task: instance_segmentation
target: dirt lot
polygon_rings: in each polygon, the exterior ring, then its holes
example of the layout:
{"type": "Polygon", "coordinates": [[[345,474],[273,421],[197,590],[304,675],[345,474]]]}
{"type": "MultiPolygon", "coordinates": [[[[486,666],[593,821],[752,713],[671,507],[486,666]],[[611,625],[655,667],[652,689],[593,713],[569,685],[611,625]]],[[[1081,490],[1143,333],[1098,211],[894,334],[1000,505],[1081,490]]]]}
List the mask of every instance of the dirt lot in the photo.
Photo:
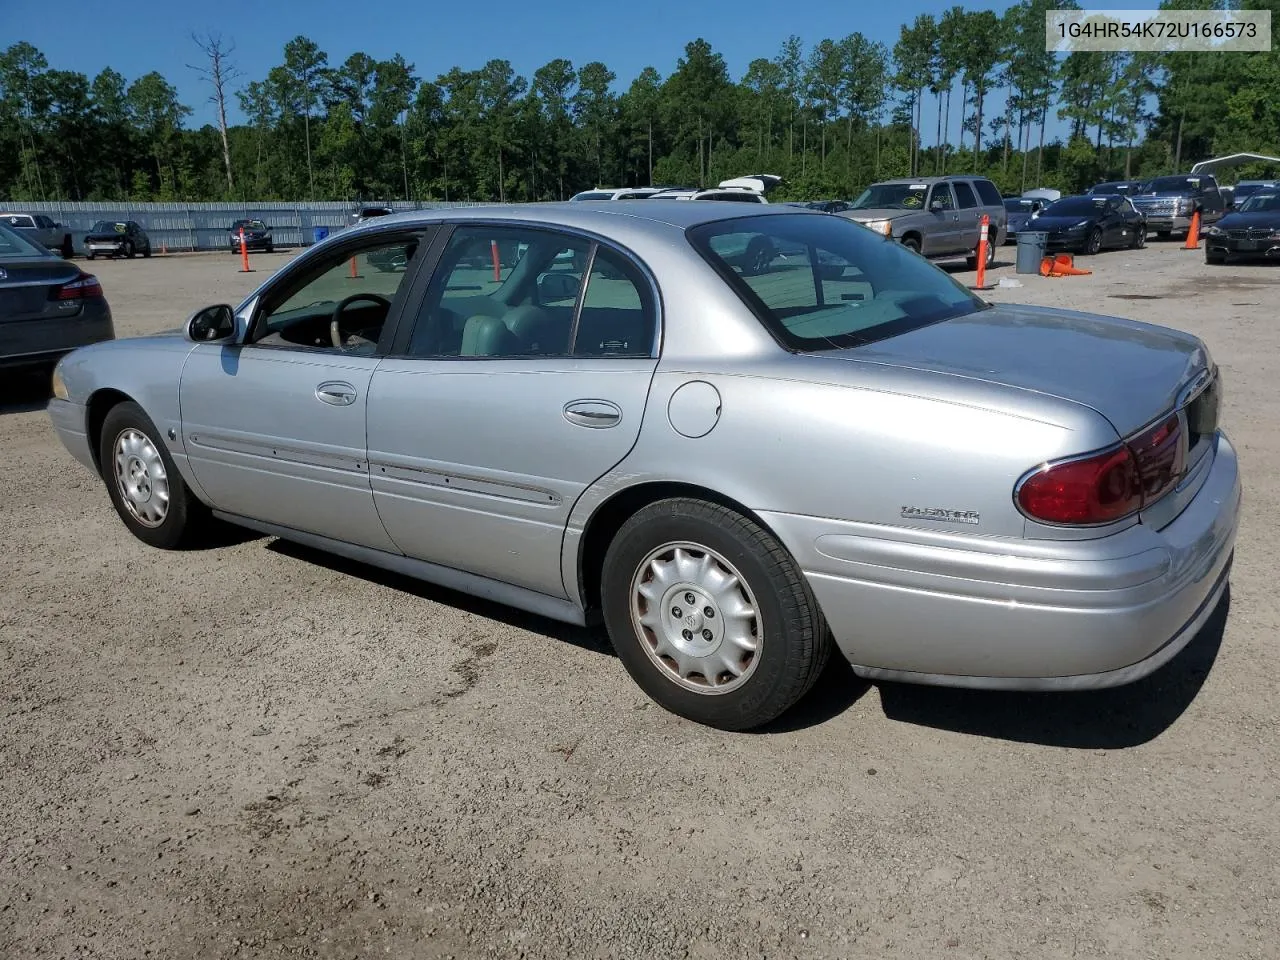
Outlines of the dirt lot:
{"type": "MultiPolygon", "coordinates": [[[[1021,696],[863,685],[834,665],[805,708],[763,734],[728,735],[683,722],[648,704],[599,637],[262,538],[175,556],[136,542],[112,512],[104,488],[57,444],[38,396],[11,394],[0,412],[0,540],[7,563],[0,590],[0,950],[3,958],[534,957],[1276,958],[1280,933],[1280,792],[1276,647],[1280,493],[1280,268],[1208,265],[1175,243],[1094,257],[1092,277],[1023,280],[987,296],[1094,310],[1171,324],[1205,337],[1227,377],[1225,424],[1240,450],[1247,494],[1231,596],[1200,638],[1160,674],[1125,689],[1085,695],[1021,696]]],[[[254,275],[226,253],[95,263],[124,335],[175,327],[194,306],[237,299],[289,255],[254,255],[254,275]]],[[[1008,246],[993,277],[1014,276],[1008,246]]]]}

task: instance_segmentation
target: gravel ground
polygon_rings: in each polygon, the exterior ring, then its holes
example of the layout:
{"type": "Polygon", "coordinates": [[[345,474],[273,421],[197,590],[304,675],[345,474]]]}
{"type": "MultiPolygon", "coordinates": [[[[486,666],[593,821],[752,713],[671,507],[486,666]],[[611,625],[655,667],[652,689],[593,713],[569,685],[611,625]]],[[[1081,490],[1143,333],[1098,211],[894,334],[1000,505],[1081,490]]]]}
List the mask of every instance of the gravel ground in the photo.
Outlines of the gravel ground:
{"type": "MultiPolygon", "coordinates": [[[[992,290],[989,298],[1066,306],[1172,324],[1205,337],[1226,375],[1225,425],[1239,448],[1247,493],[1231,594],[1201,636],[1165,670],[1129,688],[1083,695],[1023,696],[864,684],[834,664],[804,707],[763,733],[730,735],[683,722],[647,702],[597,636],[267,539],[246,538],[178,556],[134,541],[112,511],[105,490],[57,444],[39,392],[9,390],[0,412],[0,543],[9,562],[0,593],[0,950],[4,958],[483,957],[1275,958],[1280,927],[1280,749],[1276,736],[1277,529],[1280,465],[1276,267],[1204,265],[1203,255],[1169,243],[1093,257],[1088,278],[1021,277],[1022,288],[992,290]]],[[[236,300],[289,256],[253,255],[253,275],[224,253],[95,263],[124,335],[171,328],[204,303],[236,300]]],[[[990,279],[1014,276],[1010,246],[990,279]]]]}

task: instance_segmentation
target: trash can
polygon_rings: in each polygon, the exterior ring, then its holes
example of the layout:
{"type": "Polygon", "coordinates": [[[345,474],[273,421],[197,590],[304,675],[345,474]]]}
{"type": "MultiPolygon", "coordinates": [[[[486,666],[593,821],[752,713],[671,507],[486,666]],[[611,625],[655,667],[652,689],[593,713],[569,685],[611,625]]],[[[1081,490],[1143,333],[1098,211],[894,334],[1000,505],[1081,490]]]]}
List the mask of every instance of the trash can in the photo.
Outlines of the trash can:
{"type": "Polygon", "coordinates": [[[313,231],[314,239],[314,243],[318,243],[326,239],[329,234],[329,228],[325,226],[316,226],[313,231]]]}
{"type": "Polygon", "coordinates": [[[1019,274],[1038,274],[1041,261],[1045,254],[1048,236],[1047,232],[1025,231],[1019,231],[1016,235],[1016,263],[1015,272],[1019,274]]]}

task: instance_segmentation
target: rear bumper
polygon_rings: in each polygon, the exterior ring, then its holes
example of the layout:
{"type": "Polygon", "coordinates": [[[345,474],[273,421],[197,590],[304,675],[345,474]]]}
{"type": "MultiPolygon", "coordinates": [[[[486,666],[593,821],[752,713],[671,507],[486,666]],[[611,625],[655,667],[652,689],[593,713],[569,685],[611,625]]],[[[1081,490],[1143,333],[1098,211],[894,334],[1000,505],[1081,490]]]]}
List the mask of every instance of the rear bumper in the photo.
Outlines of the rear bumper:
{"type": "Polygon", "coordinates": [[[1224,435],[1218,434],[1211,469],[1199,491],[1176,518],[1160,530],[1138,523],[1111,537],[1070,541],[1000,540],[900,529],[886,537],[886,528],[792,515],[764,514],[797,558],[844,655],[863,676],[949,686],[1033,690],[1077,690],[1119,685],[1139,679],[1175,656],[1197,633],[1225,590],[1236,538],[1241,491],[1235,452],[1224,435]]]}
{"type": "Polygon", "coordinates": [[[111,313],[104,301],[95,306],[91,301],[78,314],[73,316],[11,321],[0,323],[0,369],[12,370],[50,366],[63,356],[76,348],[97,342],[114,339],[115,334],[111,313]]]}
{"type": "Polygon", "coordinates": [[[49,401],[48,412],[54,431],[66,449],[82,464],[92,472],[98,472],[87,433],[87,410],[85,405],[54,398],[49,401]]]}

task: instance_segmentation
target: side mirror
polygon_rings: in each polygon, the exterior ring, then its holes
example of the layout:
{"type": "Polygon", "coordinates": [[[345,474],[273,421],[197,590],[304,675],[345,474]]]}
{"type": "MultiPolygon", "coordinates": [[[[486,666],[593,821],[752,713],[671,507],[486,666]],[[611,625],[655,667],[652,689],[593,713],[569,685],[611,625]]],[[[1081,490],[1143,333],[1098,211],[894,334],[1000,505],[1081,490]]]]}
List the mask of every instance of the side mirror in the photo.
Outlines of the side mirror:
{"type": "Polygon", "coordinates": [[[225,304],[217,304],[197,311],[190,316],[187,322],[186,333],[188,340],[199,343],[205,343],[225,341],[233,337],[236,332],[236,323],[232,306],[225,304]]]}
{"type": "Polygon", "coordinates": [[[929,207],[930,211],[935,212],[941,212],[944,208],[943,200],[935,198],[930,202],[929,207]]]}
{"type": "Polygon", "coordinates": [[[576,299],[581,282],[581,277],[574,273],[555,271],[557,272],[545,272],[539,275],[537,283],[539,302],[543,304],[566,300],[576,299]]]}

